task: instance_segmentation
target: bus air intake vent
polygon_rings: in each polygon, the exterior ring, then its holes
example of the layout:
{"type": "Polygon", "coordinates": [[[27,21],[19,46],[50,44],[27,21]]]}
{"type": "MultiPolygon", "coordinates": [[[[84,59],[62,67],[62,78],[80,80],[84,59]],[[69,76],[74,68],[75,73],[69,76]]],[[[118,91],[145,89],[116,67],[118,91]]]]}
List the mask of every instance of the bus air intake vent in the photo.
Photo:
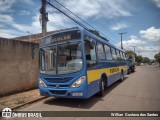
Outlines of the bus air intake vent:
{"type": "Polygon", "coordinates": [[[65,93],[68,91],[64,90],[58,90],[60,91],[56,90],[50,90],[50,91],[52,94],[61,95],[67,94],[65,93]]]}
{"type": "Polygon", "coordinates": [[[73,77],[68,77],[64,78],[44,78],[47,82],[52,83],[64,83],[69,81],[73,79],[73,77]]]}

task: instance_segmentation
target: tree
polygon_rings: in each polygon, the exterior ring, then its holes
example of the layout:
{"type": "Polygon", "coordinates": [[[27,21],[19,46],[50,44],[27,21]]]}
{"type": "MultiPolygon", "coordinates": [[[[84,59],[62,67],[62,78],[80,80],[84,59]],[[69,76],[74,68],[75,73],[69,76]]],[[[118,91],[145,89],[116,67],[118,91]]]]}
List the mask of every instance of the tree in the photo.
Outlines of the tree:
{"type": "Polygon", "coordinates": [[[160,67],[160,52],[158,53],[154,56],[154,57],[159,64],[160,67]]]}
{"type": "Polygon", "coordinates": [[[142,56],[138,55],[140,56],[136,56],[136,61],[137,63],[141,63],[143,59],[142,56]]]}
{"type": "Polygon", "coordinates": [[[135,64],[136,59],[136,55],[137,57],[136,53],[130,50],[131,51],[125,51],[125,54],[127,58],[132,59],[135,64]]]}
{"type": "Polygon", "coordinates": [[[147,57],[143,57],[143,63],[150,63],[150,59],[147,57]]]}
{"type": "Polygon", "coordinates": [[[154,59],[153,59],[149,62],[154,63],[157,61],[154,59]]]}
{"type": "Polygon", "coordinates": [[[90,29],[89,30],[89,31],[97,36],[98,36],[103,39],[107,41],[110,41],[108,39],[100,35],[99,31],[94,30],[90,29]]]}
{"type": "Polygon", "coordinates": [[[125,51],[125,55],[130,59],[135,59],[133,58],[137,56],[136,53],[130,50],[131,51],[125,51]]]}

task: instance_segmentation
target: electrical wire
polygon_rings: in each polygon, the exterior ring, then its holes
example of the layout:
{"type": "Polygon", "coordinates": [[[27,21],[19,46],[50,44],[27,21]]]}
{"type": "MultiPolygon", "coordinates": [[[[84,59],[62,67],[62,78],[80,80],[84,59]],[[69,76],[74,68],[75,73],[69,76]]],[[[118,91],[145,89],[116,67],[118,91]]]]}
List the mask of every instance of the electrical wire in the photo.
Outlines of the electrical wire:
{"type": "MultiPolygon", "coordinates": [[[[86,27],[81,23],[74,18],[70,16],[66,13],[58,8],[57,9],[57,5],[56,8],[53,4],[52,5],[49,1],[48,4],[57,10],[62,13],[69,18],[82,27],[87,30],[89,29],[86,27]]],[[[75,14],[63,5],[57,1],[55,0],[55,2],[56,2],[61,6],[71,13],[83,22],[95,30],[96,30],[96,28],[92,26],[81,18],[75,14]]],[[[107,39],[112,40],[106,36],[106,35],[101,32],[98,32],[101,34],[107,38],[107,39]]],[[[112,41],[108,41],[110,42],[113,42],[113,39],[112,41]]],[[[114,40],[115,43],[117,42],[115,42],[114,40]]]]}
{"type": "MultiPolygon", "coordinates": [[[[61,6],[67,10],[71,13],[82,21],[95,30],[96,30],[96,28],[92,26],[81,18],[75,14],[63,5],[57,1],[55,0],[55,2],[56,2],[61,5],[61,6]]],[[[107,38],[109,40],[111,39],[109,38],[104,34],[102,32],[98,32],[107,38]]],[[[113,40],[112,39],[112,41],[113,41],[113,40]]]]}

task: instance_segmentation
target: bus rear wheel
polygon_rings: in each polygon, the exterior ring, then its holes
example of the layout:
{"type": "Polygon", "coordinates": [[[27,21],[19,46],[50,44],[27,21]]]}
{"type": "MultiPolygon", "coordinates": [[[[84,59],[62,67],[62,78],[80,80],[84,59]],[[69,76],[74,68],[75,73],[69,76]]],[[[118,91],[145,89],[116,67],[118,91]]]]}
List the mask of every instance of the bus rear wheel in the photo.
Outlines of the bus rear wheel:
{"type": "Polygon", "coordinates": [[[127,74],[130,74],[130,69],[128,69],[127,72],[127,74]]]}
{"type": "Polygon", "coordinates": [[[135,72],[135,68],[136,67],[132,66],[132,72],[135,72]]]}
{"type": "Polygon", "coordinates": [[[123,82],[124,80],[124,75],[122,70],[121,75],[120,81],[123,82]]]}

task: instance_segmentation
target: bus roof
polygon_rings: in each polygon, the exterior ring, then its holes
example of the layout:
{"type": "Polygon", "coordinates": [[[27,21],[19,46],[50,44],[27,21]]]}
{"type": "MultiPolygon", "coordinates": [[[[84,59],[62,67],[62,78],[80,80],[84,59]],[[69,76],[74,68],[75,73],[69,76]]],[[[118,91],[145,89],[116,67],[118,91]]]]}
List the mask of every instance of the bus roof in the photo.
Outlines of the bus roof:
{"type": "Polygon", "coordinates": [[[45,38],[51,35],[52,35],[63,32],[71,31],[76,30],[80,30],[80,31],[85,33],[91,37],[95,38],[95,39],[100,41],[108,45],[121,51],[123,51],[123,50],[118,48],[114,45],[105,40],[94,34],[88,30],[77,27],[73,27],[71,28],[70,28],[58,30],[54,32],[43,37],[41,38],[45,38]]]}
{"type": "Polygon", "coordinates": [[[80,30],[80,31],[84,30],[78,27],[71,27],[73,28],[69,28],[58,30],[57,30],[54,32],[43,37],[42,38],[42,39],[48,37],[48,36],[53,35],[59,33],[70,31],[75,30],[80,30]]]}
{"type": "Polygon", "coordinates": [[[94,34],[89,31],[84,29],[85,33],[86,33],[91,37],[93,37],[98,40],[108,45],[121,51],[123,51],[123,50],[118,48],[114,45],[105,40],[94,34]]]}

